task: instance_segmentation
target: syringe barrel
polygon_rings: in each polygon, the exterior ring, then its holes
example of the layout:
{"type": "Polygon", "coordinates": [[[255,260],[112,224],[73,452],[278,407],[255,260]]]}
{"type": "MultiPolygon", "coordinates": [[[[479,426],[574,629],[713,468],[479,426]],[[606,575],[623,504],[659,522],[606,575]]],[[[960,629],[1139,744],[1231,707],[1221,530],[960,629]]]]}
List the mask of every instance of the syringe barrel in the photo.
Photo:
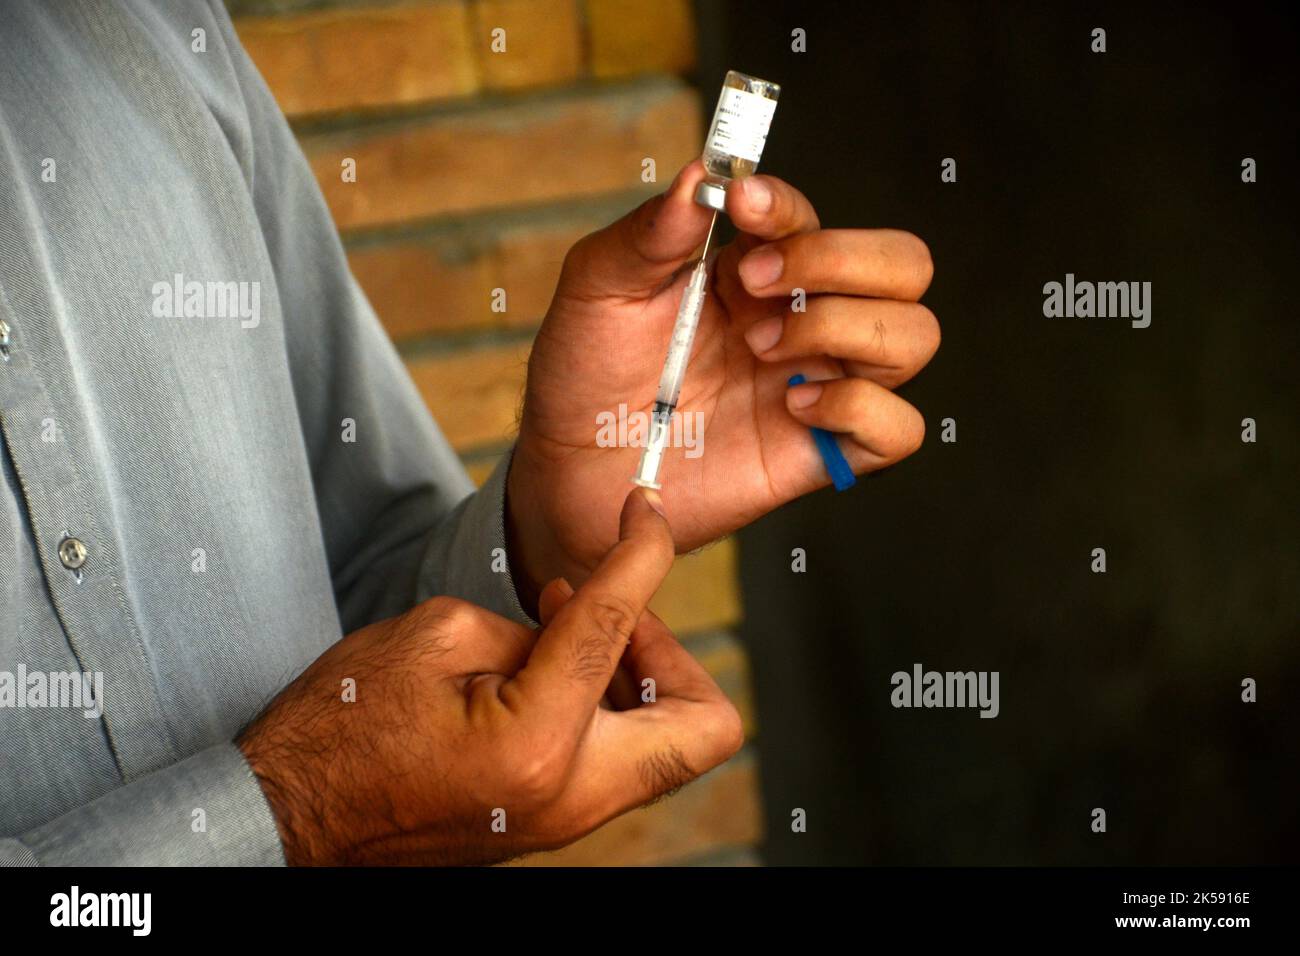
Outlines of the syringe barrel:
{"type": "Polygon", "coordinates": [[[707,275],[705,261],[701,260],[694,269],[683,294],[674,326],[656,398],[658,404],[673,407],[677,404],[705,299],[707,275]]]}

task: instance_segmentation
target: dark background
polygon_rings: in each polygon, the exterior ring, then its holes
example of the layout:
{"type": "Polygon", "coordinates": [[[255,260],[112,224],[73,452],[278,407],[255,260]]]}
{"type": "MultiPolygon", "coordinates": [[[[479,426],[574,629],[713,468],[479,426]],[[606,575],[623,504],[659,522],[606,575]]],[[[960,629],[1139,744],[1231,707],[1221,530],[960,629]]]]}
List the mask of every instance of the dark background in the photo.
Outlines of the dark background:
{"type": "Polygon", "coordinates": [[[805,190],[827,226],[889,226],[913,230],[931,245],[937,275],[925,300],[943,323],[944,343],[928,370],[901,391],[927,417],[927,443],[916,456],[840,495],[825,490],[766,518],[741,536],[746,639],[753,655],[770,863],[1138,864],[1294,862],[1297,858],[1298,569],[1296,328],[1296,33],[1282,15],[1251,7],[857,3],[797,4],[750,0],[699,4],[704,98],[732,67],[784,86],[762,166],[805,190]],[[1002,715],[980,720],[975,710],[893,710],[889,675],[919,662],[935,670],[999,670],[1002,715]],[[1124,319],[1045,319],[1042,286],[1069,273],[1090,281],[1151,281],[1152,326],[1136,330],[1124,319]],[[957,444],[939,441],[941,419],[957,419],[957,444]],[[1257,679],[1259,703],[1240,701],[1242,678],[1257,679]],[[1090,572],[1092,548],[1106,548],[1108,573],[1090,572]],[[942,158],[957,159],[958,182],[940,182],[942,158]],[[808,833],[790,832],[793,807],[807,810],[808,833]],[[1107,809],[1107,833],[1090,831],[1092,807],[1107,809]],[[1092,28],[1107,29],[1107,53],[1090,52],[1092,28]],[[1242,158],[1257,159],[1258,183],[1241,182],[1242,158]],[[1241,442],[1242,418],[1257,419],[1258,443],[1241,442]],[[791,550],[807,549],[808,572],[791,573],[791,550]],[[792,28],[807,30],[807,53],[790,52],[792,28]]]}

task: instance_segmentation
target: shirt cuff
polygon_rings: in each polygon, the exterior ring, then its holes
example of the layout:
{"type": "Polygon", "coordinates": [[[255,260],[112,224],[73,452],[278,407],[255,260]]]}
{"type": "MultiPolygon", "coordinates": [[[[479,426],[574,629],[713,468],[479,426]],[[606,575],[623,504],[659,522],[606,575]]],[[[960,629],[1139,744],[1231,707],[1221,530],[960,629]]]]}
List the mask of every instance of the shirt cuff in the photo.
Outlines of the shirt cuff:
{"type": "Polygon", "coordinates": [[[524,610],[515,587],[506,542],[505,518],[507,477],[513,453],[513,448],[497,465],[483,486],[460,503],[436,533],[425,556],[420,575],[421,599],[436,595],[447,595],[468,601],[529,627],[540,626],[524,610]]]}
{"type": "Polygon", "coordinates": [[[236,744],[230,743],[208,748],[176,764],[137,779],[22,835],[17,842],[29,851],[30,860],[3,853],[15,862],[43,865],[140,866],[285,865],[276,820],[251,769],[236,744]]]}

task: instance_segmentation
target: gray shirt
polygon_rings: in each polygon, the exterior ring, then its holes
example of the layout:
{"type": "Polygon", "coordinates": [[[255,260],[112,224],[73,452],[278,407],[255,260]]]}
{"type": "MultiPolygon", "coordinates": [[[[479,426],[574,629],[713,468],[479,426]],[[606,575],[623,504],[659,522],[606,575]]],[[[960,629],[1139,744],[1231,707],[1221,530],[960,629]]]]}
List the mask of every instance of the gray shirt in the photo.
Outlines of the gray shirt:
{"type": "Polygon", "coordinates": [[[492,573],[493,549],[503,547],[504,463],[477,494],[432,420],[354,279],[315,181],[272,97],[241,48],[220,0],[0,0],[0,567],[0,864],[281,863],[275,820],[232,738],[277,692],[344,633],[439,593],[459,596],[526,623],[508,573],[492,573]],[[100,699],[75,701],[79,674],[103,675],[100,699]],[[193,50],[201,28],[207,52],[193,50]]]}

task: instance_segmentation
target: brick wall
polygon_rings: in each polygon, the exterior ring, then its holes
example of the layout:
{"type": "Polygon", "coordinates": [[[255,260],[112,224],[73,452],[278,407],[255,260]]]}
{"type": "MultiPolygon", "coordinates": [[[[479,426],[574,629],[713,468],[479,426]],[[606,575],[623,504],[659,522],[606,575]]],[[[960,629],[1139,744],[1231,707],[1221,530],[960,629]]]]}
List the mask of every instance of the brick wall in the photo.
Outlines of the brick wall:
{"type": "MultiPolygon", "coordinates": [[[[511,442],[530,342],[546,309],[564,253],[576,238],[618,216],[661,188],[701,148],[701,99],[681,77],[694,67],[694,27],[689,0],[428,0],[390,3],[306,0],[228,0],[240,37],[296,129],[347,247],[352,268],[401,351],[421,392],[476,480],[481,482],[511,442]],[[642,160],[653,157],[662,183],[642,183],[642,160]],[[506,312],[492,311],[492,289],[506,290],[506,312]],[[505,52],[492,52],[493,30],[505,30],[505,52]],[[356,182],[343,181],[345,159],[355,160],[356,182]]],[[[524,864],[750,863],[760,832],[754,760],[749,746],[736,759],[664,802],[628,815],[562,852],[529,858],[524,864]]],[[[733,544],[727,541],[680,560],[653,606],[710,670],[742,711],[751,738],[755,727],[745,657],[732,632],[740,616],[733,544]]]]}

